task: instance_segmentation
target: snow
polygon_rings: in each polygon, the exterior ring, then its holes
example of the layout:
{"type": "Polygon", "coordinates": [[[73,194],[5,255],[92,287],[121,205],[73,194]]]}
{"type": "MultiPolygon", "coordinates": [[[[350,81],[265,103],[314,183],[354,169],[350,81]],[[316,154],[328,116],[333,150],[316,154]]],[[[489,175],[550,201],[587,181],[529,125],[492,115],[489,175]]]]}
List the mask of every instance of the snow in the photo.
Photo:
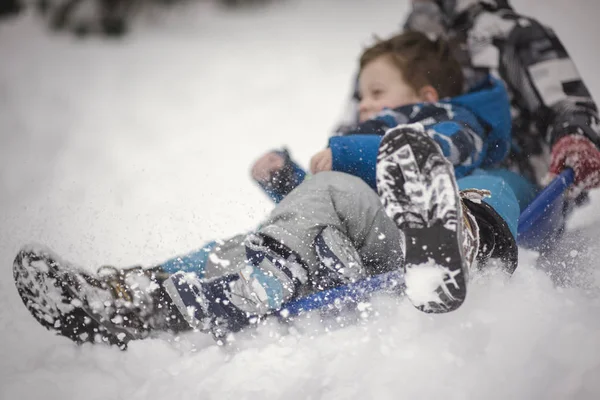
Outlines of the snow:
{"type": "MultiPolygon", "coordinates": [[[[456,281],[455,277],[460,273],[460,269],[454,272],[443,266],[437,264],[435,260],[430,258],[427,262],[417,265],[407,266],[405,277],[406,287],[407,285],[406,293],[413,305],[424,309],[428,308],[429,303],[444,304],[444,301],[440,297],[436,290],[439,288],[446,288],[449,286],[459,287],[456,281]],[[445,277],[449,278],[446,283],[445,277]]],[[[449,291],[445,290],[444,293],[453,299],[449,291]]],[[[447,258],[448,263],[451,260],[447,258]]]]}
{"type": "MultiPolygon", "coordinates": [[[[93,270],[104,263],[120,266],[149,265],[202,246],[204,242],[251,229],[272,206],[248,177],[249,166],[264,150],[286,144],[305,166],[312,154],[323,147],[349,89],[357,54],[374,32],[383,37],[395,29],[407,9],[404,1],[381,0],[374,6],[367,0],[291,0],[239,11],[226,11],[206,2],[179,7],[150,24],[144,19],[123,42],[49,35],[31,15],[0,24],[0,304],[0,399],[181,399],[430,398],[467,399],[598,398],[600,394],[600,280],[597,246],[571,253],[581,241],[593,242],[600,232],[600,194],[592,193],[592,204],[579,210],[570,223],[575,239],[563,252],[567,259],[550,259],[549,268],[555,278],[567,270],[572,287],[556,288],[546,273],[533,267],[537,253],[522,250],[519,268],[509,283],[495,273],[475,279],[465,304],[454,313],[433,316],[418,312],[408,302],[376,297],[361,320],[340,330],[321,323],[316,316],[300,321],[287,336],[281,326],[260,327],[257,339],[237,337],[231,349],[217,348],[211,338],[195,333],[171,342],[159,339],[133,343],[127,353],[100,346],[77,347],[65,339],[51,335],[30,318],[12,283],[11,263],[21,245],[31,242],[43,243],[69,260],[93,270]]],[[[600,100],[600,83],[593,40],[600,34],[597,18],[600,4],[546,0],[543,10],[535,0],[519,0],[513,6],[554,26],[570,51],[595,98],[600,100]]]]}

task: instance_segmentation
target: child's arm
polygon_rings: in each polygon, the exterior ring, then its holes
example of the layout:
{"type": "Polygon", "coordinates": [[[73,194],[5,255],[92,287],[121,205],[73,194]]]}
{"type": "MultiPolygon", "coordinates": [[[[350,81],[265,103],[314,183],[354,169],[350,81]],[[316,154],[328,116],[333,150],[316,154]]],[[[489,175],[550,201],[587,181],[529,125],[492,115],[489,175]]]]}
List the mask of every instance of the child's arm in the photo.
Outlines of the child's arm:
{"type": "Polygon", "coordinates": [[[465,108],[447,103],[428,103],[412,106],[407,106],[385,111],[377,117],[362,124],[350,135],[333,137],[328,141],[332,154],[332,170],[349,173],[359,177],[375,189],[375,181],[376,158],[381,137],[387,130],[400,124],[421,123],[425,128],[427,132],[440,146],[445,156],[453,163],[457,177],[463,176],[480,166],[484,158],[486,150],[486,130],[473,114],[465,108]],[[368,134],[359,134],[361,130],[368,134]]]}
{"type": "Polygon", "coordinates": [[[448,103],[425,105],[419,113],[424,115],[420,122],[425,126],[426,131],[439,145],[444,155],[454,165],[456,178],[464,176],[481,166],[486,155],[487,149],[487,131],[475,116],[466,108],[448,103]],[[432,121],[427,115],[432,112],[437,114],[432,121]],[[437,111],[428,108],[428,106],[437,107],[437,111]],[[434,122],[429,125],[429,121],[434,122]]]}
{"type": "Polygon", "coordinates": [[[278,203],[305,179],[306,173],[300,166],[291,159],[288,150],[285,149],[272,152],[276,155],[282,158],[282,166],[278,168],[273,172],[268,171],[268,179],[259,179],[253,168],[252,175],[255,181],[275,203],[278,203]]]}
{"type": "Polygon", "coordinates": [[[356,134],[348,136],[340,136],[330,138],[329,147],[332,153],[332,170],[349,173],[360,178],[373,188],[376,188],[376,175],[375,173],[378,150],[382,137],[378,135],[368,134],[356,134]]]}
{"type": "MultiPolygon", "coordinates": [[[[449,2],[444,6],[439,2],[413,0],[412,11],[403,28],[448,37],[478,37],[478,40],[466,41],[467,46],[463,46],[465,57],[457,57],[463,61],[463,67],[470,72],[466,75],[475,78],[497,62],[498,73],[511,90],[512,103],[515,107],[513,118],[521,127],[520,132],[515,132],[522,159],[541,152],[544,143],[552,149],[550,172],[557,175],[567,165],[577,171],[576,182],[589,189],[600,186],[600,170],[597,166],[600,162],[600,120],[598,108],[577,68],[555,31],[533,18],[520,14],[506,2],[498,2],[490,7],[474,4],[458,13],[456,7],[449,2]],[[487,57],[469,57],[474,54],[503,54],[497,61],[487,57]],[[496,31],[488,28],[491,19],[504,28],[496,31]]],[[[469,79],[470,85],[478,79],[469,79]]],[[[492,142],[489,151],[494,151],[492,142]]]]}

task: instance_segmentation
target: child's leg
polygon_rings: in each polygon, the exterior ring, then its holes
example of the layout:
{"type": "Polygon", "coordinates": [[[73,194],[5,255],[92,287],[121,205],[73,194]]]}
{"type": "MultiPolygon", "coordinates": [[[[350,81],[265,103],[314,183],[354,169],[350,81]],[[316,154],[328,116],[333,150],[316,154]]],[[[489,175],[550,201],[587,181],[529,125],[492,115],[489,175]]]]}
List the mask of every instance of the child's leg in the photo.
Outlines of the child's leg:
{"type": "MultiPolygon", "coordinates": [[[[257,231],[285,244],[300,255],[308,265],[317,265],[318,261],[312,243],[318,233],[326,227],[332,228],[353,239],[363,262],[375,272],[389,270],[397,265],[386,265],[390,258],[381,250],[388,235],[397,236],[397,230],[385,215],[377,195],[361,180],[353,176],[336,172],[324,172],[303,182],[300,190],[291,192],[289,197],[279,203],[268,218],[257,231]]],[[[170,259],[160,264],[164,271],[170,274],[182,271],[195,273],[201,278],[210,278],[234,271],[224,266],[239,265],[246,259],[244,241],[247,235],[242,233],[226,240],[207,242],[203,247],[196,251],[170,259]],[[230,261],[226,263],[219,262],[222,258],[230,261]]]]}
{"type": "Polygon", "coordinates": [[[535,198],[539,191],[538,187],[527,179],[516,173],[505,168],[495,168],[491,169],[475,169],[468,177],[476,177],[487,176],[501,178],[504,184],[509,186],[513,193],[520,208],[521,213],[535,198]]]}
{"type": "Polygon", "coordinates": [[[189,272],[193,272],[202,277],[204,274],[205,267],[209,260],[209,256],[212,250],[216,247],[217,243],[215,240],[207,243],[197,250],[184,255],[178,256],[165,261],[160,264],[163,269],[166,273],[173,274],[180,271],[189,272]]]}
{"type": "Polygon", "coordinates": [[[463,203],[469,212],[469,216],[474,218],[477,226],[478,244],[477,260],[480,267],[492,260],[499,260],[507,272],[512,273],[517,268],[518,252],[516,242],[518,222],[521,209],[517,198],[513,190],[513,186],[500,175],[493,175],[478,174],[462,178],[457,181],[459,187],[463,192],[463,203]],[[469,200],[468,191],[473,188],[489,191],[489,195],[475,201],[469,200]]]}
{"type": "Polygon", "coordinates": [[[210,278],[234,271],[225,266],[240,264],[245,258],[245,254],[244,241],[247,234],[240,234],[224,240],[217,240],[206,243],[198,250],[164,261],[160,265],[165,272],[169,274],[173,274],[179,272],[189,272],[194,273],[201,278],[210,278]],[[220,261],[224,256],[229,262],[220,261]]]}
{"type": "Polygon", "coordinates": [[[180,273],[173,276],[165,285],[176,305],[191,325],[220,336],[227,332],[239,330],[259,317],[279,308],[295,296],[364,278],[367,274],[383,272],[402,265],[402,251],[400,234],[394,223],[385,215],[377,195],[360,179],[337,172],[319,173],[303,183],[280,203],[255,234],[248,235],[243,245],[211,252],[210,258],[217,261],[207,266],[203,281],[194,275],[180,273]],[[240,248],[245,252],[245,259],[240,261],[240,248]]]}
{"type": "Polygon", "coordinates": [[[95,274],[62,261],[46,249],[23,249],[15,262],[15,277],[21,297],[32,314],[45,326],[77,342],[106,342],[124,346],[129,340],[142,339],[156,331],[178,332],[189,329],[189,320],[197,321],[202,329],[217,333],[238,330],[250,323],[253,318],[279,308],[286,301],[299,294],[363,278],[365,274],[378,272],[399,266],[402,260],[399,234],[395,226],[382,211],[377,195],[362,180],[340,173],[321,173],[299,187],[275,209],[264,226],[252,235],[241,235],[205,246],[196,252],[169,260],[160,265],[149,268],[136,267],[122,269],[103,267],[95,274]]]}
{"type": "Polygon", "coordinates": [[[519,206],[511,187],[502,179],[496,176],[466,177],[456,182],[452,165],[444,156],[440,148],[425,132],[421,124],[399,126],[387,132],[380,145],[377,161],[377,188],[388,215],[405,235],[406,247],[405,277],[408,296],[416,307],[426,312],[446,312],[458,308],[466,297],[469,272],[476,260],[483,262],[493,258],[501,258],[510,273],[515,270],[517,258],[516,235],[519,206]],[[485,189],[491,191],[491,197],[482,201],[485,189]]]}
{"type": "Polygon", "coordinates": [[[312,270],[321,263],[313,244],[318,235],[326,228],[333,229],[349,240],[358,253],[369,274],[384,272],[398,267],[398,257],[402,258],[402,249],[400,245],[400,234],[394,223],[388,218],[376,193],[362,180],[353,176],[338,172],[321,172],[305,182],[296,190],[290,193],[273,211],[269,217],[258,230],[259,233],[269,236],[284,244],[297,253],[312,270]]]}

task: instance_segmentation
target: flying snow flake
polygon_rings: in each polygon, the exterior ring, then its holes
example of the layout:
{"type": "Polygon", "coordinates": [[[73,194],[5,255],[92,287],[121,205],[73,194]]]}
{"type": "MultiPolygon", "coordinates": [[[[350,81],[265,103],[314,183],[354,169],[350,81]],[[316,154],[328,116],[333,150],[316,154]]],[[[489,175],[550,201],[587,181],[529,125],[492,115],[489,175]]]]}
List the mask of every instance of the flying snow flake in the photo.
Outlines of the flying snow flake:
{"type": "Polygon", "coordinates": [[[217,254],[213,253],[210,253],[209,256],[209,260],[213,263],[217,265],[219,265],[223,267],[227,267],[229,266],[231,262],[228,260],[219,258],[217,254]]]}

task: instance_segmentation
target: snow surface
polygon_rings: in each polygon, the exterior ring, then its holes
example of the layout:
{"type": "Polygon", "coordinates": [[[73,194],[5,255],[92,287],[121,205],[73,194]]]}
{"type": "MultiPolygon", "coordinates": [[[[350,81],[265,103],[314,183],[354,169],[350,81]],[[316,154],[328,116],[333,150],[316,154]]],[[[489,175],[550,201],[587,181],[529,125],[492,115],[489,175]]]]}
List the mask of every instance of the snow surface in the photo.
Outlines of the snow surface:
{"type": "MultiPolygon", "coordinates": [[[[369,321],[341,329],[320,328],[316,317],[300,323],[293,334],[276,339],[277,327],[262,330],[256,340],[239,339],[236,350],[224,350],[202,335],[188,335],[175,342],[157,339],[132,344],[128,352],[102,347],[79,347],[42,329],[27,313],[12,283],[11,263],[20,246],[31,241],[46,244],[65,258],[93,269],[104,263],[125,266],[139,263],[148,265],[201,246],[204,241],[251,229],[272,206],[248,178],[249,165],[263,150],[286,144],[303,164],[322,147],[347,95],[358,53],[374,32],[385,37],[402,20],[408,5],[404,1],[333,0],[287,0],[239,11],[223,10],[208,2],[179,7],[164,15],[146,16],[123,42],[49,35],[31,15],[0,24],[0,301],[0,399],[303,399],[307,398],[590,399],[600,398],[600,285],[597,246],[591,249],[575,247],[600,235],[600,193],[593,193],[591,205],[579,211],[570,222],[576,238],[546,268],[572,286],[557,289],[545,273],[533,267],[536,253],[522,251],[520,265],[509,284],[496,275],[481,277],[472,284],[467,302],[455,313],[433,316],[418,312],[410,304],[383,298],[361,308],[371,312],[369,321]]],[[[595,97],[600,100],[596,38],[600,36],[597,20],[600,4],[593,1],[548,1],[514,0],[514,6],[557,28],[595,97]]]]}

